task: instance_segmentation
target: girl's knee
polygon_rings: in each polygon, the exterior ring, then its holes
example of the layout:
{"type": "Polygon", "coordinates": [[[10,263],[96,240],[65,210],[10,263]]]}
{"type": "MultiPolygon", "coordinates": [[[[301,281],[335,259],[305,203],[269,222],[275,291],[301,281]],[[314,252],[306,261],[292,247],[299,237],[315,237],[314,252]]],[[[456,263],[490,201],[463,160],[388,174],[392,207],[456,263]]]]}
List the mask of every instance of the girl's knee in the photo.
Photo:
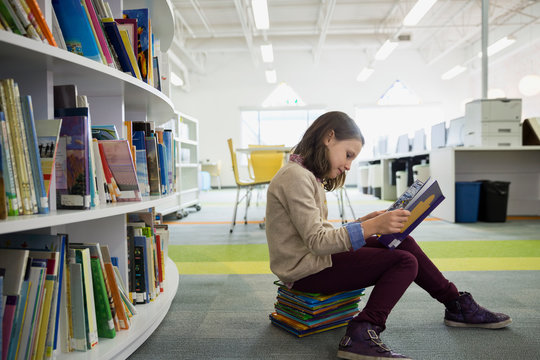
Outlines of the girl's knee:
{"type": "Polygon", "coordinates": [[[413,279],[416,278],[418,271],[418,261],[416,257],[411,253],[406,251],[400,251],[400,266],[401,266],[409,271],[413,279]]]}

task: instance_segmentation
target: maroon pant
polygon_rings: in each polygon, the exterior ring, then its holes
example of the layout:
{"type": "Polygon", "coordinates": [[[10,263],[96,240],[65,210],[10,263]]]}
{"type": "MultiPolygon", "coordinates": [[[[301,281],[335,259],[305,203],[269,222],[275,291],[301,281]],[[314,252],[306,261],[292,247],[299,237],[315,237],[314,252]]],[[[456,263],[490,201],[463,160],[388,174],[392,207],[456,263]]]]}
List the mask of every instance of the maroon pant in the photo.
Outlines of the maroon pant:
{"type": "Polygon", "coordinates": [[[366,321],[385,328],[386,320],[392,309],[408,287],[414,281],[434,298],[442,303],[453,300],[459,296],[458,290],[453,283],[449,282],[421,249],[413,238],[409,237],[401,243],[397,249],[391,251],[385,247],[374,236],[367,239],[365,246],[356,251],[345,252],[332,255],[332,266],[295,282],[292,288],[300,291],[324,293],[329,294],[343,291],[347,291],[374,286],[370,296],[364,308],[352,321],[366,321]]]}

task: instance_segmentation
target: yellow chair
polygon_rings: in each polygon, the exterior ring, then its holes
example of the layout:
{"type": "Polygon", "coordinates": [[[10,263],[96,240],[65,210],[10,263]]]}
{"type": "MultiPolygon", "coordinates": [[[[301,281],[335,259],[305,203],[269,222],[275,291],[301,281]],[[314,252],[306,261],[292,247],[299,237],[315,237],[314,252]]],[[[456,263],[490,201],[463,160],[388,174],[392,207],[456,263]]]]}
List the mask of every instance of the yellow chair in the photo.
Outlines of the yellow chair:
{"type": "MultiPolygon", "coordinates": [[[[255,150],[250,153],[248,164],[250,170],[250,174],[255,181],[270,181],[284,164],[284,153],[281,151],[257,151],[255,150]]],[[[273,147],[284,147],[284,145],[247,145],[251,148],[266,147],[270,146],[273,147]]]]}
{"type": "Polygon", "coordinates": [[[237,159],[236,152],[234,148],[232,138],[227,140],[230,152],[234,176],[237,187],[236,201],[235,202],[233,217],[230,229],[230,233],[232,233],[236,222],[236,218],[238,206],[244,199],[246,199],[245,210],[244,223],[247,224],[247,214],[248,208],[250,204],[251,199],[251,195],[253,188],[257,185],[262,185],[270,183],[270,179],[266,180],[242,179],[240,178],[237,159]],[[240,193],[242,189],[246,190],[245,194],[240,198],[240,193]]]}

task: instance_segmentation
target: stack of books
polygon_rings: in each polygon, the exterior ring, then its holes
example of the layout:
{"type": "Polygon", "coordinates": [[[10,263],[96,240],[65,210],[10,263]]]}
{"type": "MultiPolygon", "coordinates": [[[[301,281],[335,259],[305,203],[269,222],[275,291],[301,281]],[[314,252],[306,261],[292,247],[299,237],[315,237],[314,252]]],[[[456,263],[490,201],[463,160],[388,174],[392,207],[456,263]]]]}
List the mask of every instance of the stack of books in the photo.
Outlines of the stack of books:
{"type": "Polygon", "coordinates": [[[359,313],[358,304],[364,294],[364,289],[360,289],[356,290],[332,294],[308,293],[290,289],[277,281],[278,288],[277,301],[275,304],[275,312],[270,314],[270,319],[273,324],[299,337],[303,337],[309,335],[322,332],[341,327],[346,326],[351,318],[359,313]]]}

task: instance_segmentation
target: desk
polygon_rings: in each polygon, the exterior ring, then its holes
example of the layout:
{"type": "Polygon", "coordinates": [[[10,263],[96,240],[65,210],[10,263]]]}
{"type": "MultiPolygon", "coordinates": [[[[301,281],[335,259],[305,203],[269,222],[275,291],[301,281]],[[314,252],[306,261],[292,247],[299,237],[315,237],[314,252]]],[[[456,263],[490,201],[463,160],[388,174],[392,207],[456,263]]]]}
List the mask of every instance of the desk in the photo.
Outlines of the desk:
{"type": "Polygon", "coordinates": [[[277,146],[262,146],[260,147],[236,148],[236,152],[248,154],[254,151],[269,152],[274,152],[278,151],[283,153],[286,154],[290,153],[292,149],[292,147],[277,146]]]}
{"type": "Polygon", "coordinates": [[[491,180],[496,181],[509,181],[510,185],[507,215],[540,215],[540,146],[522,146],[509,148],[497,147],[470,147],[442,148],[423,153],[410,153],[387,155],[372,159],[360,160],[359,164],[363,164],[375,161],[381,161],[383,177],[382,181],[381,198],[385,200],[395,200],[396,196],[395,186],[389,185],[389,176],[388,163],[394,160],[425,155],[429,156],[430,175],[437,180],[446,199],[433,211],[432,215],[447,221],[455,222],[455,181],[491,180]]]}

